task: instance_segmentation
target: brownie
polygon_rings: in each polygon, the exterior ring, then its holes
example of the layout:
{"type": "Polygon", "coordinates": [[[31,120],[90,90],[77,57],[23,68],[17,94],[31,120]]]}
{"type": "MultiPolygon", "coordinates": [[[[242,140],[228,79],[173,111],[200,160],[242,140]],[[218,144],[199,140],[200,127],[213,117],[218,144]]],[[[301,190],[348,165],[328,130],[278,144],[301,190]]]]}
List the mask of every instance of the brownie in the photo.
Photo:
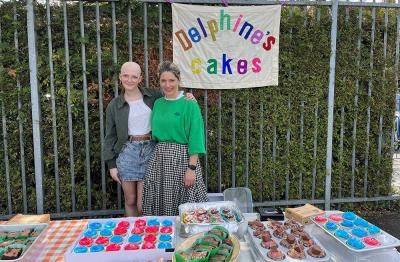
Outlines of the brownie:
{"type": "Polygon", "coordinates": [[[6,253],[3,254],[1,258],[3,260],[14,260],[18,258],[19,258],[22,253],[22,249],[20,248],[8,248],[6,252],[6,253]]]}
{"type": "Polygon", "coordinates": [[[20,235],[20,232],[10,232],[7,234],[7,238],[10,239],[16,238],[16,237],[20,235]]]}
{"type": "Polygon", "coordinates": [[[0,242],[0,247],[5,247],[15,242],[13,241],[15,240],[7,240],[9,241],[5,241],[1,243],[0,242]]]}

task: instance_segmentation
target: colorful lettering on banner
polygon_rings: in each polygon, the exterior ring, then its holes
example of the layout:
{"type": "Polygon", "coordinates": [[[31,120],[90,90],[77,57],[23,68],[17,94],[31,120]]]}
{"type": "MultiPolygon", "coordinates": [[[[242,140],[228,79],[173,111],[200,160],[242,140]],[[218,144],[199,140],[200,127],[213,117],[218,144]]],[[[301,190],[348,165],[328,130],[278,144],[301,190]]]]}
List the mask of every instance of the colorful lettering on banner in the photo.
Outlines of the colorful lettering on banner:
{"type": "Polygon", "coordinates": [[[174,62],[180,66],[182,73],[182,86],[194,88],[222,89],[245,88],[274,85],[278,85],[279,57],[279,48],[280,6],[263,6],[219,7],[172,4],[173,20],[173,34],[174,62]]]}

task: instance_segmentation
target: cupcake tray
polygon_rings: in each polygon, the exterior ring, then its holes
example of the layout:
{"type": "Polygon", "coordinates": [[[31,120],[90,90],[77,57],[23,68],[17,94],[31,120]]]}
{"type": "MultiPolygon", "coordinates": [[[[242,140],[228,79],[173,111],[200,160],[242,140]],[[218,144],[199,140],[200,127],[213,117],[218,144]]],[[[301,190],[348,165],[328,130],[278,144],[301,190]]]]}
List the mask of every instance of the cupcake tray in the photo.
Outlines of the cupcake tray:
{"type": "MultiPolygon", "coordinates": [[[[310,236],[313,243],[321,247],[326,253],[325,257],[321,258],[316,258],[311,256],[307,254],[308,247],[304,247],[305,255],[305,259],[295,259],[287,255],[289,249],[281,245],[280,242],[283,239],[273,236],[273,230],[267,226],[269,222],[267,222],[263,224],[265,225],[267,231],[270,231],[272,238],[278,245],[278,249],[285,254],[285,259],[279,261],[290,262],[298,262],[303,261],[316,262],[331,261],[331,253],[314,237],[308,232],[307,232],[310,236]]],[[[263,261],[274,262],[278,261],[270,258],[267,254],[269,250],[261,246],[262,240],[258,238],[253,234],[255,230],[254,230],[248,226],[247,229],[248,233],[248,237],[250,240],[251,245],[257,256],[263,260],[263,261]]],[[[286,229],[286,233],[290,233],[290,229],[286,229]]],[[[296,241],[300,238],[296,237],[296,241]]],[[[285,222],[286,221],[280,221],[285,222]]]]}
{"type": "Polygon", "coordinates": [[[180,231],[180,236],[187,237],[202,232],[210,230],[216,225],[220,225],[226,228],[231,233],[236,234],[239,238],[243,236],[246,231],[247,224],[241,212],[234,202],[230,201],[219,201],[217,202],[191,203],[181,204],[179,207],[180,231]],[[233,216],[230,220],[224,215],[224,211],[233,216]],[[188,215],[192,217],[194,219],[188,219],[188,215]],[[210,212],[216,212],[215,216],[210,212]],[[201,221],[197,218],[202,218],[201,221]]]}
{"type": "Polygon", "coordinates": [[[367,252],[377,250],[392,248],[400,246],[400,240],[396,238],[372,224],[351,212],[331,211],[326,211],[324,215],[312,217],[312,220],[317,227],[324,231],[337,241],[347,248],[349,250],[353,252],[367,252]],[[356,247],[349,245],[348,239],[354,239],[351,241],[358,243],[362,243],[363,246],[356,247]],[[375,239],[380,242],[376,243],[375,239]],[[327,222],[323,222],[325,218],[327,222]],[[348,234],[348,238],[342,238],[347,236],[348,234]]]}
{"type": "MultiPolygon", "coordinates": [[[[0,232],[17,232],[22,231],[26,229],[32,229],[35,231],[40,231],[39,235],[33,239],[29,239],[32,241],[28,246],[24,245],[23,246],[25,246],[23,251],[19,258],[12,260],[2,260],[0,255],[0,261],[21,261],[25,259],[25,255],[29,252],[31,252],[32,246],[33,246],[43,237],[45,233],[43,233],[47,230],[48,224],[42,223],[38,224],[4,224],[0,225],[0,232]]],[[[8,247],[14,247],[12,246],[19,247],[16,245],[20,245],[21,248],[22,246],[23,245],[18,244],[12,244],[8,247]]],[[[1,240],[0,243],[2,242],[1,240]]]]}
{"type": "Polygon", "coordinates": [[[79,235],[77,239],[64,255],[65,262],[72,261],[98,262],[105,261],[131,261],[156,260],[161,259],[170,260],[174,254],[175,246],[175,221],[176,217],[166,216],[158,217],[133,217],[113,219],[95,219],[89,220],[87,224],[79,235]],[[123,238],[120,244],[120,250],[114,251],[109,251],[108,248],[113,245],[113,240],[118,239],[115,229],[124,224],[127,229],[125,234],[119,235],[123,238]],[[173,229],[172,233],[162,235],[161,230],[165,225],[173,229]],[[101,245],[95,243],[101,236],[104,241],[104,234],[108,238],[108,242],[101,245]],[[139,248],[135,250],[124,250],[127,245],[131,246],[135,241],[139,248]],[[149,243],[154,241],[154,246],[146,250],[145,239],[146,237],[149,243]],[[147,227],[155,227],[158,221],[159,225],[158,230],[146,232],[147,227]],[[132,230],[138,227],[142,227],[145,232],[138,232],[132,230]],[[138,221],[147,223],[139,225],[134,223],[138,221]],[[86,245],[86,240],[94,243],[86,245]],[[137,238],[141,238],[141,242],[137,243],[137,238]],[[113,233],[109,236],[105,233],[109,233],[113,233]]]}

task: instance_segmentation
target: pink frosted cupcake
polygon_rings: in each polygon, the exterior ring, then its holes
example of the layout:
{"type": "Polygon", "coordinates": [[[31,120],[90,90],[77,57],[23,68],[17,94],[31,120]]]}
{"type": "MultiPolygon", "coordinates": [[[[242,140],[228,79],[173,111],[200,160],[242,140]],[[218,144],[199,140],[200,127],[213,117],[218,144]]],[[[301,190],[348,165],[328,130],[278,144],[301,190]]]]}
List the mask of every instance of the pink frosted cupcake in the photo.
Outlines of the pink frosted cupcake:
{"type": "Polygon", "coordinates": [[[161,233],[164,234],[172,234],[173,230],[174,229],[170,226],[164,226],[166,227],[162,227],[160,230],[161,233]]]}
{"type": "Polygon", "coordinates": [[[79,245],[83,246],[87,246],[88,247],[92,246],[93,242],[93,239],[89,237],[83,237],[83,238],[79,240],[79,245]]]}
{"type": "Polygon", "coordinates": [[[143,235],[144,233],[144,228],[140,227],[135,227],[131,230],[131,234],[139,235],[143,235]]]}
{"type": "Polygon", "coordinates": [[[146,226],[146,221],[142,219],[137,219],[139,220],[136,220],[134,224],[136,228],[137,227],[142,227],[146,226]]]}
{"type": "Polygon", "coordinates": [[[159,227],[157,226],[147,226],[145,230],[146,233],[151,234],[157,234],[159,230],[159,227]]]}

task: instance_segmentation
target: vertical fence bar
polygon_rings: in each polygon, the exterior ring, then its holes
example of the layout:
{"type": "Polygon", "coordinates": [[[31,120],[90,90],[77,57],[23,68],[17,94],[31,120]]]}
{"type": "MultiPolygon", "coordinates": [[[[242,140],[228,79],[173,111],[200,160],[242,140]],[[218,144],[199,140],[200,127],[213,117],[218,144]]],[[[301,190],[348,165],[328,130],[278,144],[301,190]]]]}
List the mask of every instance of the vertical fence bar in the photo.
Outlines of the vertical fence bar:
{"type": "MultiPolygon", "coordinates": [[[[114,70],[117,66],[118,61],[117,57],[117,53],[116,30],[116,19],[115,2],[113,1],[111,2],[112,14],[112,53],[114,70]]],[[[119,91],[118,90],[118,73],[116,73],[114,81],[114,90],[115,96],[118,96],[119,91]]],[[[118,196],[120,202],[120,188],[118,185],[118,196]]]]}
{"type": "Polygon", "coordinates": [[[34,149],[35,178],[36,191],[36,195],[37,213],[42,215],[43,211],[43,163],[42,159],[43,153],[42,145],[41,122],[40,102],[39,95],[37,73],[37,58],[36,56],[37,52],[35,34],[35,24],[34,15],[33,0],[27,0],[27,23],[28,41],[29,63],[30,76],[31,98],[32,122],[32,126],[34,149]]]}
{"type": "MultiPolygon", "coordinates": [[[[301,107],[300,126],[300,151],[303,156],[304,150],[303,152],[304,148],[304,101],[301,101],[301,107]]],[[[303,163],[300,167],[299,182],[298,198],[301,199],[302,199],[303,195],[302,197],[303,176],[303,163]]]]}
{"type": "Polygon", "coordinates": [[[56,195],[56,209],[59,214],[60,210],[60,193],[59,181],[58,146],[57,124],[56,115],[56,108],[55,95],[54,78],[53,55],[52,48],[53,50],[52,43],[51,24],[51,20],[50,5],[49,0],[46,0],[46,8],[47,24],[48,46],[48,54],[49,60],[50,78],[51,100],[52,119],[53,141],[54,166],[54,170],[56,195]]]}
{"type": "Polygon", "coordinates": [[[336,52],[337,27],[338,7],[338,0],[332,0],[332,16],[331,39],[331,48],[330,63],[329,84],[328,107],[328,114],[327,137],[326,176],[325,185],[325,210],[330,210],[331,196],[331,184],[332,162],[332,151],[333,129],[333,118],[334,100],[335,78],[336,52]]]}
{"type": "Polygon", "coordinates": [[[161,3],[158,4],[159,18],[159,59],[160,63],[163,62],[163,36],[162,31],[163,27],[162,26],[163,19],[162,12],[163,14],[162,8],[163,4],[161,3]]]}
{"type": "Polygon", "coordinates": [[[263,163],[263,138],[264,120],[264,110],[263,103],[261,103],[260,106],[260,129],[259,148],[259,158],[260,164],[259,162],[260,171],[259,175],[261,178],[260,188],[261,196],[261,201],[263,201],[264,197],[263,193],[264,191],[264,183],[263,178],[264,174],[263,163]]]}
{"type": "MultiPolygon", "coordinates": [[[[400,9],[398,9],[397,12],[396,23],[397,21],[396,32],[396,41],[395,60],[395,64],[394,68],[396,85],[397,87],[396,92],[400,91],[399,90],[399,79],[398,75],[399,65],[399,59],[400,39],[400,9]]],[[[395,133],[395,121],[393,121],[392,137],[391,154],[392,152],[391,157],[393,157],[395,133]]],[[[390,176],[388,180],[388,186],[390,189],[392,181],[392,177],[390,176]]],[[[388,191],[388,195],[392,192],[388,191]]],[[[397,156],[397,151],[396,153],[396,158],[397,156]]]]}
{"type": "Polygon", "coordinates": [[[218,192],[222,192],[222,184],[221,186],[222,180],[222,141],[221,143],[222,136],[221,132],[222,126],[222,94],[221,90],[219,90],[218,105],[218,151],[218,192]]]}
{"type": "Polygon", "coordinates": [[[246,107],[246,147],[245,166],[245,186],[248,187],[249,187],[249,146],[250,135],[249,124],[249,111],[250,105],[248,93],[247,92],[246,107]]]}
{"type": "MultiPolygon", "coordinates": [[[[20,163],[21,173],[22,185],[23,203],[23,207],[24,213],[28,213],[27,196],[26,176],[25,155],[24,130],[22,120],[22,107],[21,94],[22,90],[21,89],[20,75],[17,71],[16,80],[16,84],[18,91],[18,127],[19,131],[20,151],[20,163]]],[[[20,63],[19,56],[19,48],[18,33],[17,26],[15,26],[14,33],[15,58],[15,60],[18,67],[20,63]]],[[[14,15],[13,20],[16,25],[17,23],[17,10],[16,1],[14,0],[13,5],[13,9],[14,15]]]]}
{"type": "Polygon", "coordinates": [[[4,152],[5,172],[6,182],[7,198],[7,202],[8,212],[11,216],[12,212],[13,214],[12,203],[10,179],[10,172],[8,154],[8,140],[7,129],[7,125],[4,107],[4,102],[5,101],[1,100],[1,104],[2,122],[3,140],[4,152]]]}
{"type": "MultiPolygon", "coordinates": [[[[205,140],[206,152],[208,152],[208,91],[206,88],[204,91],[204,120],[205,140]]],[[[205,168],[204,172],[205,180],[205,184],[208,189],[208,153],[206,153],[204,157],[205,158],[205,162],[204,164],[205,168]]]]}
{"type": "MultiPolygon", "coordinates": [[[[340,136],[339,155],[339,161],[341,167],[343,164],[343,159],[344,141],[344,119],[345,121],[344,114],[344,106],[342,106],[341,109],[341,119],[340,136]]],[[[342,196],[342,178],[343,172],[339,172],[341,173],[338,173],[339,177],[338,193],[338,197],[341,198],[342,196]]],[[[343,171],[342,169],[341,171],[343,171]]]]}
{"type": "MultiPolygon", "coordinates": [[[[97,58],[98,80],[99,113],[100,129],[101,153],[104,149],[104,114],[103,99],[102,76],[102,57],[101,42],[101,38],[100,29],[101,31],[100,22],[100,12],[99,3],[100,2],[96,1],[96,38],[97,58]]],[[[102,196],[102,208],[106,210],[106,178],[105,174],[106,174],[104,158],[103,154],[101,154],[101,174],[102,196]]],[[[130,61],[132,54],[130,49],[130,61]]],[[[129,42],[131,45],[131,38],[129,42]]],[[[131,36],[131,33],[128,35],[131,36]]],[[[129,9],[130,11],[130,6],[129,9]]]]}
{"type": "MultiPolygon", "coordinates": [[[[274,120],[273,131],[273,148],[272,152],[273,170],[273,179],[272,200],[275,201],[276,199],[276,174],[275,176],[276,168],[276,158],[277,140],[277,129],[275,121],[274,120]]],[[[276,110],[276,105],[275,107],[275,112],[276,110]]]]}
{"type": "Polygon", "coordinates": [[[372,88],[373,68],[374,49],[375,31],[376,7],[372,7],[372,18],[371,39],[370,60],[370,73],[369,75],[370,79],[368,83],[368,100],[367,117],[366,138],[365,164],[364,177],[364,197],[368,196],[367,195],[368,181],[368,177],[369,155],[370,137],[371,105],[372,88]]]}
{"type": "Polygon", "coordinates": [[[128,7],[128,47],[129,57],[129,61],[131,61],[133,60],[132,47],[132,17],[131,12],[132,14],[132,9],[131,2],[129,2],[128,7]]]}
{"type": "Polygon", "coordinates": [[[352,164],[351,187],[351,197],[354,198],[355,192],[355,179],[356,159],[356,155],[357,133],[357,129],[358,107],[358,100],[359,82],[359,77],[358,75],[360,70],[361,52],[361,35],[363,15],[363,8],[361,7],[359,8],[358,25],[359,33],[357,43],[357,77],[355,85],[354,110],[353,128],[352,137],[353,142],[352,155],[352,164]]]}
{"type": "Polygon", "coordinates": [[[236,148],[235,150],[236,146],[236,97],[232,98],[232,175],[232,187],[236,187],[236,148]]]}
{"type": "MultiPolygon", "coordinates": [[[[350,7],[346,6],[346,11],[345,9],[346,15],[345,20],[347,24],[349,20],[349,8],[350,7]]],[[[349,0],[346,0],[346,2],[349,2],[349,0]]]]}
{"type": "Polygon", "coordinates": [[[144,26],[144,60],[145,78],[145,86],[148,87],[149,87],[149,81],[148,54],[148,32],[147,28],[148,22],[147,11],[148,7],[148,3],[144,3],[143,5],[144,9],[143,20],[144,26]]]}
{"type": "Polygon", "coordinates": [[[85,35],[84,28],[83,5],[83,1],[79,1],[80,21],[80,33],[82,41],[81,44],[81,51],[82,73],[83,90],[84,116],[85,138],[85,155],[86,153],[85,162],[86,166],[87,186],[87,199],[88,201],[87,206],[88,210],[91,210],[91,184],[90,161],[90,153],[89,134],[88,111],[88,101],[87,84],[87,80],[86,73],[87,75],[86,64],[86,56],[85,35]]]}
{"type": "MultiPolygon", "coordinates": [[[[291,131],[290,125],[291,123],[290,116],[289,114],[288,127],[286,137],[286,144],[287,142],[286,151],[286,155],[287,159],[286,168],[287,168],[286,173],[286,179],[285,196],[285,200],[288,201],[289,199],[290,176],[289,175],[290,171],[289,160],[290,149],[291,131]]],[[[291,100],[289,97],[288,106],[288,110],[290,113],[291,109],[291,100]]]]}
{"type": "Polygon", "coordinates": [[[71,96],[71,85],[70,80],[71,76],[70,67],[69,48],[68,31],[67,8],[67,4],[66,1],[63,1],[63,6],[64,28],[64,36],[65,56],[66,78],[67,99],[68,121],[69,150],[70,173],[71,177],[71,192],[72,212],[75,212],[76,208],[75,184],[74,163],[74,146],[73,139],[72,116],[72,112],[71,103],[72,105],[71,96]]]}
{"type": "Polygon", "coordinates": [[[315,199],[316,179],[317,163],[318,135],[318,115],[319,105],[317,101],[315,108],[314,117],[314,133],[313,152],[313,159],[314,165],[313,163],[312,178],[312,199],[315,199]]]}

